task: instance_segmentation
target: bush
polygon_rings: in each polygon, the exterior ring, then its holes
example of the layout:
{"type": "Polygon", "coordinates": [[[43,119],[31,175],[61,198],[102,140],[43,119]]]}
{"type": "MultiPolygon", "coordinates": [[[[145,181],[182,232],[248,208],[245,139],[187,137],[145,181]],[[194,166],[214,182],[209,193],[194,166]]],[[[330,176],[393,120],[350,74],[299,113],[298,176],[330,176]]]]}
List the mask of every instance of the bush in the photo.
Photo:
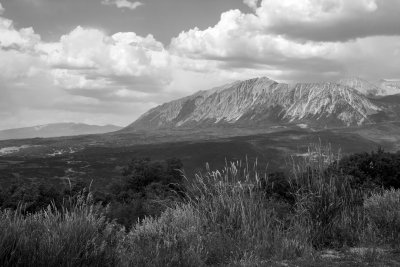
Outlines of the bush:
{"type": "Polygon", "coordinates": [[[61,205],[63,196],[62,192],[53,185],[43,182],[29,181],[31,182],[17,182],[12,184],[8,187],[4,189],[0,192],[0,208],[7,208],[16,209],[20,205],[24,212],[34,213],[41,210],[45,208],[52,203],[59,208],[61,205]]]}
{"type": "Polygon", "coordinates": [[[130,230],[132,226],[144,218],[148,213],[143,206],[143,200],[136,200],[138,201],[133,201],[129,203],[124,203],[114,202],[110,204],[106,214],[108,218],[116,220],[116,222],[124,226],[126,230],[130,230]]]}
{"type": "Polygon", "coordinates": [[[22,215],[19,209],[13,211],[7,210],[0,212],[0,266],[115,266],[118,262],[117,254],[115,250],[120,234],[120,230],[115,224],[107,222],[101,211],[101,207],[91,204],[90,195],[87,197],[80,195],[74,204],[70,203],[71,209],[64,209],[60,211],[49,206],[46,210],[40,211],[34,214],[22,215]]]}
{"type": "Polygon", "coordinates": [[[355,154],[347,156],[340,160],[339,164],[339,168],[343,173],[345,175],[349,175],[353,177],[352,185],[355,187],[361,187],[372,188],[377,186],[379,187],[400,189],[400,152],[394,153],[390,153],[386,152],[382,149],[378,149],[376,152],[355,154]]]}
{"type": "Polygon", "coordinates": [[[123,266],[200,266],[204,265],[203,256],[204,258],[201,235],[200,219],[198,213],[189,205],[180,205],[172,209],[168,209],[158,218],[147,217],[141,223],[137,223],[130,233],[123,238],[119,246],[120,256],[123,266]]]}
{"type": "Polygon", "coordinates": [[[261,179],[261,186],[263,190],[268,198],[272,198],[293,205],[295,200],[294,198],[295,188],[291,185],[289,180],[287,176],[282,172],[275,172],[268,174],[266,179],[261,179]]]}
{"type": "Polygon", "coordinates": [[[151,161],[150,158],[144,158],[142,159],[136,159],[132,160],[130,164],[125,168],[123,174],[125,178],[122,183],[126,189],[131,190],[135,192],[143,192],[145,188],[149,185],[153,183],[160,183],[167,186],[171,184],[179,183],[182,179],[181,175],[180,170],[183,166],[180,160],[175,158],[166,160],[165,162],[151,161]]]}
{"type": "Polygon", "coordinates": [[[368,198],[364,202],[364,206],[367,216],[368,220],[371,225],[374,232],[377,233],[379,238],[381,242],[388,243],[398,248],[400,244],[400,190],[396,190],[392,189],[379,194],[379,193],[374,194],[368,198]]]}

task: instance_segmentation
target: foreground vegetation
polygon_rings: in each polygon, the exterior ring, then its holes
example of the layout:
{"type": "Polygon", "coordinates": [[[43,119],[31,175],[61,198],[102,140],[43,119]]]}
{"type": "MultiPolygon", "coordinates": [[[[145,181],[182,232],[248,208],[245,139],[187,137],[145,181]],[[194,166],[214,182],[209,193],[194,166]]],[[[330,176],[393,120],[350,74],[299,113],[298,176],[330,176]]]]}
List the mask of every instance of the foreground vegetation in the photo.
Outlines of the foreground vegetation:
{"type": "Polygon", "coordinates": [[[192,178],[182,178],[176,170],[182,167],[178,160],[169,160],[161,163],[148,160],[134,160],[125,170],[121,180],[113,181],[105,192],[89,192],[72,186],[61,195],[51,196],[52,190],[36,189],[40,196],[15,206],[10,199],[17,198],[18,189],[2,192],[0,219],[0,266],[206,266],[210,265],[241,266],[280,266],[293,264],[308,266],[327,266],[340,260],[335,253],[345,253],[338,264],[345,265],[344,260],[350,259],[349,266],[368,263],[380,266],[395,266],[400,262],[388,260],[388,253],[400,249],[400,192],[399,188],[400,154],[391,154],[383,151],[354,155],[343,158],[333,154],[329,147],[313,146],[306,157],[292,160],[288,173],[268,173],[259,169],[256,163],[236,162],[228,164],[223,170],[215,171],[208,169],[192,178]]]}

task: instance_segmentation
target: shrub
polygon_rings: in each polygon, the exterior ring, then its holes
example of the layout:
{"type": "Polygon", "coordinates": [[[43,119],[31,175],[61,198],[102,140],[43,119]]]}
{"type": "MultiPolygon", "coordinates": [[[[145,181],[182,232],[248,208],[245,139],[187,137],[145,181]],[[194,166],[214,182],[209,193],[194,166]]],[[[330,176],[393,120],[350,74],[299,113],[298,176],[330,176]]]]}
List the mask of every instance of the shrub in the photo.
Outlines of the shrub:
{"type": "Polygon", "coordinates": [[[136,222],[141,220],[146,216],[152,216],[157,217],[168,207],[181,197],[179,194],[183,189],[179,182],[183,181],[181,172],[182,164],[180,160],[174,158],[163,161],[153,161],[147,158],[135,159],[124,169],[123,175],[120,179],[116,179],[108,185],[107,189],[105,194],[101,195],[97,193],[97,197],[109,203],[111,208],[106,214],[109,218],[116,219],[118,223],[123,224],[128,231],[136,222]]]}
{"type": "Polygon", "coordinates": [[[136,159],[132,160],[130,164],[125,168],[123,174],[125,178],[123,182],[125,188],[133,190],[135,192],[143,192],[145,187],[153,183],[161,183],[168,186],[170,184],[179,183],[182,179],[180,171],[179,171],[183,166],[180,160],[175,158],[164,161],[166,162],[152,161],[148,158],[142,159],[136,159]]]}
{"type": "Polygon", "coordinates": [[[16,182],[5,188],[0,192],[0,208],[7,208],[16,209],[21,203],[23,206],[23,211],[26,212],[33,213],[45,209],[48,205],[53,204],[59,208],[62,202],[62,192],[54,185],[43,182],[29,181],[30,182],[25,181],[23,182],[16,182]]]}
{"type": "Polygon", "coordinates": [[[116,222],[124,226],[126,230],[130,230],[132,226],[145,217],[147,213],[143,206],[143,200],[136,200],[138,201],[133,201],[129,203],[124,203],[114,202],[110,204],[106,214],[108,218],[116,220],[116,222]]]}
{"type": "Polygon", "coordinates": [[[386,152],[382,149],[378,149],[376,152],[355,154],[347,156],[340,160],[339,167],[344,174],[354,177],[353,186],[360,187],[360,186],[369,188],[378,186],[379,187],[383,187],[387,189],[393,188],[398,189],[400,188],[400,152],[394,153],[390,153],[386,152]]]}
{"type": "Polygon", "coordinates": [[[120,233],[120,229],[112,223],[107,222],[101,211],[101,207],[91,204],[90,196],[84,197],[81,195],[74,204],[68,203],[71,208],[60,211],[50,206],[45,210],[40,211],[34,214],[22,215],[19,209],[13,211],[9,210],[0,212],[0,266],[6,266],[115,266],[118,260],[115,249],[120,233]]]}
{"type": "Polygon", "coordinates": [[[123,266],[200,266],[204,265],[200,221],[198,213],[189,205],[179,205],[174,208],[167,209],[159,218],[147,217],[141,223],[137,223],[135,226],[121,241],[118,248],[121,261],[123,266]]]}
{"type": "Polygon", "coordinates": [[[293,205],[295,200],[294,198],[295,188],[291,185],[287,176],[282,172],[275,172],[268,174],[266,179],[261,179],[261,186],[268,198],[272,198],[293,205]]]}
{"type": "Polygon", "coordinates": [[[368,220],[371,225],[374,232],[378,234],[378,236],[382,242],[386,242],[398,248],[400,244],[400,190],[393,190],[388,190],[381,193],[376,193],[371,196],[364,201],[364,206],[367,216],[368,220]]]}

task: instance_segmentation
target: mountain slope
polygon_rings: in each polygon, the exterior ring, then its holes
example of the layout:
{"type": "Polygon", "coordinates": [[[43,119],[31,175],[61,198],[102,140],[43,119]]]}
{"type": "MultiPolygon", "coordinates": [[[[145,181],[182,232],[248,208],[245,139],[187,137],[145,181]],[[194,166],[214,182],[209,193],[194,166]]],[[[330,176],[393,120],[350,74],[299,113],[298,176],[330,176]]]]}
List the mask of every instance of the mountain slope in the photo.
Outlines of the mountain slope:
{"type": "Polygon", "coordinates": [[[400,80],[388,80],[382,79],[376,83],[387,93],[384,95],[393,95],[400,94],[400,80]]]}
{"type": "Polygon", "coordinates": [[[358,77],[347,77],[335,82],[341,85],[347,86],[355,89],[362,94],[368,96],[372,97],[375,96],[380,96],[387,95],[387,91],[371,83],[358,77]]]}
{"type": "Polygon", "coordinates": [[[291,85],[276,82],[267,78],[258,78],[234,83],[206,91],[201,91],[190,96],[164,104],[150,110],[133,123],[124,129],[125,131],[150,130],[165,128],[188,127],[192,128],[219,125],[250,125],[255,126],[285,123],[305,123],[323,127],[359,125],[370,121],[370,116],[382,111],[380,107],[372,102],[353,88],[335,83],[307,83],[291,85]]]}
{"type": "Polygon", "coordinates": [[[41,137],[45,138],[48,137],[71,136],[78,135],[93,134],[97,134],[111,132],[116,131],[121,129],[121,127],[112,125],[101,126],[93,125],[82,124],[72,123],[54,123],[56,124],[51,124],[29,127],[13,129],[4,130],[0,131],[0,140],[13,139],[20,139],[41,137]]]}

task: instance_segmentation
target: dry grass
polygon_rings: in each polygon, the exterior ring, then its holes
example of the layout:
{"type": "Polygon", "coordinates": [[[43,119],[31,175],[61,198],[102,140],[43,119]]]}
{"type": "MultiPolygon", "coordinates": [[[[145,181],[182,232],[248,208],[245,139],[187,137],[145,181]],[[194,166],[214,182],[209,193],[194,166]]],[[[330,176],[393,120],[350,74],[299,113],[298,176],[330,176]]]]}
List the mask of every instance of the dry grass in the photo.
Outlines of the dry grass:
{"type": "Polygon", "coordinates": [[[328,248],[342,248],[348,246],[362,246],[369,248],[353,254],[368,262],[383,258],[377,245],[377,239],[383,244],[398,245],[400,229],[400,192],[394,190],[372,195],[366,199],[361,191],[352,187],[349,178],[340,174],[336,164],[339,156],[334,154],[329,146],[319,146],[311,146],[308,157],[292,161],[291,174],[287,181],[294,203],[286,203],[273,197],[265,187],[271,182],[265,172],[258,170],[257,164],[239,162],[229,163],[222,171],[207,171],[187,181],[186,199],[169,208],[158,217],[148,217],[136,223],[127,234],[116,224],[105,219],[102,208],[92,203],[90,197],[82,194],[60,211],[50,207],[35,214],[22,215],[20,211],[0,211],[0,266],[205,266],[209,265],[242,266],[278,266],[287,261],[312,263],[313,259],[318,260],[318,251],[328,248]]]}
{"type": "Polygon", "coordinates": [[[59,211],[51,207],[35,214],[22,215],[20,210],[12,211],[4,211],[0,212],[0,266],[84,266],[114,266],[117,261],[117,255],[113,248],[117,243],[118,238],[121,233],[113,223],[107,222],[100,212],[100,208],[91,204],[90,195],[86,197],[80,195],[70,209],[59,211]]]}
{"type": "Polygon", "coordinates": [[[296,189],[296,215],[299,221],[309,233],[309,240],[315,248],[332,247],[340,247],[344,245],[353,245],[359,241],[358,238],[364,226],[364,215],[362,207],[363,192],[356,188],[352,188],[350,177],[342,175],[337,168],[337,164],[340,159],[340,153],[334,154],[330,146],[312,145],[309,149],[308,156],[299,161],[293,161],[292,175],[289,177],[291,185],[296,189]]]}
{"type": "Polygon", "coordinates": [[[382,244],[389,244],[396,249],[400,248],[400,190],[388,190],[381,193],[376,193],[371,196],[364,201],[364,208],[366,212],[369,224],[372,234],[375,234],[378,240],[382,244]]]}

